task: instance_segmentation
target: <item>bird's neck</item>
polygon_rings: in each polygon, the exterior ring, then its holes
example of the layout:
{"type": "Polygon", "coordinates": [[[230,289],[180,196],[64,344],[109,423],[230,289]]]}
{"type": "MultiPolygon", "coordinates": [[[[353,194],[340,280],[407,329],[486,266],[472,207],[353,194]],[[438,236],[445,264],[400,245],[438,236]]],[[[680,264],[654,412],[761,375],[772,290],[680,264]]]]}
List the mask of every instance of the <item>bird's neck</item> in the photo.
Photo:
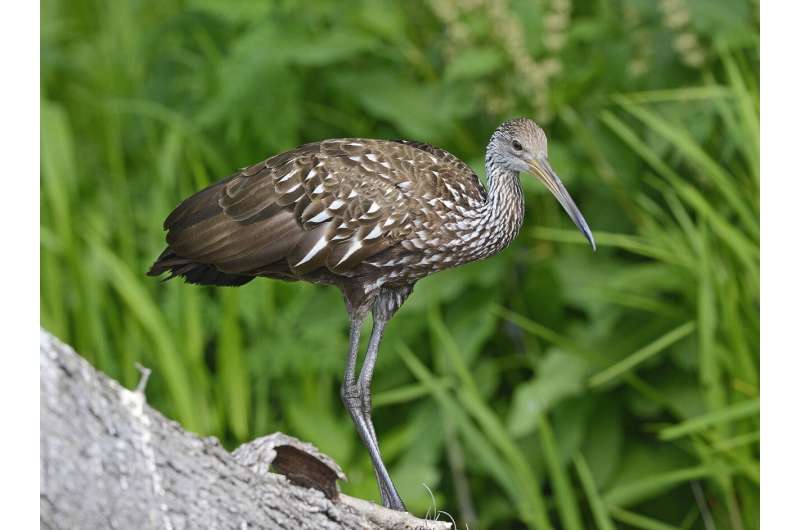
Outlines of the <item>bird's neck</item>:
{"type": "Polygon", "coordinates": [[[486,160],[486,172],[488,183],[488,195],[482,215],[487,247],[491,251],[489,255],[494,254],[507,247],[519,233],[524,217],[524,201],[518,172],[509,170],[498,164],[491,157],[486,160]]]}

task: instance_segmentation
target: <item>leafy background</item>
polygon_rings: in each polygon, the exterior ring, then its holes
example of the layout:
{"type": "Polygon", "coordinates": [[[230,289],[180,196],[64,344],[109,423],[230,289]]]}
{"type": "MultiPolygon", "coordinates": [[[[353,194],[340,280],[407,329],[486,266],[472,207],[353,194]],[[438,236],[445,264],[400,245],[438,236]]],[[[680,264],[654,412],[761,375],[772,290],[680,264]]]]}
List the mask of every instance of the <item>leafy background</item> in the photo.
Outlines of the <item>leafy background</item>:
{"type": "Polygon", "coordinates": [[[448,0],[397,2],[150,0],[108,2],[43,0],[42,9],[41,319],[44,326],[72,344],[100,369],[133,387],[137,361],[155,369],[147,394],[152,404],[191,430],[219,437],[228,448],[277,429],[312,442],[334,457],[348,473],[347,494],[379,499],[369,462],[337,397],[346,348],[346,316],[335,289],[260,280],[238,289],[201,288],[144,277],[144,272],[163,246],[162,220],[179,200],[231,171],[301,143],[327,137],[410,137],[445,147],[469,162],[481,175],[484,142],[501,119],[531,115],[549,132],[551,160],[594,228],[600,248],[594,255],[544,188],[525,177],[527,219],[519,239],[500,256],[423,280],[389,327],[376,373],[375,420],[386,460],[412,512],[433,517],[453,516],[461,528],[757,529],[759,510],[759,210],[758,1],[739,0],[551,0],[529,1],[448,0]]]}

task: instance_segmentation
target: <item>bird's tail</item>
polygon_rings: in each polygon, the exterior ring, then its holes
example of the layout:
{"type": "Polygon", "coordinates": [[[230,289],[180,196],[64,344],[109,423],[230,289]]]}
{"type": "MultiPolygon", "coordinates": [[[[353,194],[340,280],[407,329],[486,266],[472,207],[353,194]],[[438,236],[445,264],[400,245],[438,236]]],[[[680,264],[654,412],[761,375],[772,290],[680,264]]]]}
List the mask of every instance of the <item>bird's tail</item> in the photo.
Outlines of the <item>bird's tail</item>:
{"type": "Polygon", "coordinates": [[[173,252],[171,248],[167,247],[148,270],[147,275],[152,276],[159,276],[164,273],[171,274],[162,281],[166,281],[175,277],[182,277],[187,282],[192,284],[226,286],[239,286],[247,283],[252,280],[253,276],[242,275],[223,272],[212,265],[201,263],[179,256],[173,252]]]}

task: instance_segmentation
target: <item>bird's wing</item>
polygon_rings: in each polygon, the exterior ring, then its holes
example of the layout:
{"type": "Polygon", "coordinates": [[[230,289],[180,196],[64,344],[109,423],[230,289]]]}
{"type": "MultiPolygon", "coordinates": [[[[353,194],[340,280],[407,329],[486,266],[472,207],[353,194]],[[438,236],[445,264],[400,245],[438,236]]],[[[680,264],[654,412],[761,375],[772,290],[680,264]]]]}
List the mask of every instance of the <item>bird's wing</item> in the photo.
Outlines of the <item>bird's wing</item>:
{"type": "Polygon", "coordinates": [[[482,200],[483,189],[468,166],[449,153],[424,144],[363,139],[336,139],[305,145],[246,168],[184,201],[165,221],[170,246],[179,256],[211,264],[226,272],[252,273],[265,266],[283,259],[297,275],[325,266],[336,274],[350,270],[367,258],[406,240],[413,241],[419,231],[435,229],[445,211],[459,201],[482,200]]]}

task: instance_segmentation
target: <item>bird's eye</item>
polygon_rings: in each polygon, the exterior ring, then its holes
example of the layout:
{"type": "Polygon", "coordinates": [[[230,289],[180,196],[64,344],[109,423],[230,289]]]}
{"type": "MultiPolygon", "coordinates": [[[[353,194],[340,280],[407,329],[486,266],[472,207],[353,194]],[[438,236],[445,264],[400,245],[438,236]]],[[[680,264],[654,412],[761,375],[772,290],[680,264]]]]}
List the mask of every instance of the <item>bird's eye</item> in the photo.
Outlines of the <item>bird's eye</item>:
{"type": "Polygon", "coordinates": [[[522,150],[522,146],[520,142],[516,140],[515,139],[512,143],[513,150],[520,151],[522,150]]]}

